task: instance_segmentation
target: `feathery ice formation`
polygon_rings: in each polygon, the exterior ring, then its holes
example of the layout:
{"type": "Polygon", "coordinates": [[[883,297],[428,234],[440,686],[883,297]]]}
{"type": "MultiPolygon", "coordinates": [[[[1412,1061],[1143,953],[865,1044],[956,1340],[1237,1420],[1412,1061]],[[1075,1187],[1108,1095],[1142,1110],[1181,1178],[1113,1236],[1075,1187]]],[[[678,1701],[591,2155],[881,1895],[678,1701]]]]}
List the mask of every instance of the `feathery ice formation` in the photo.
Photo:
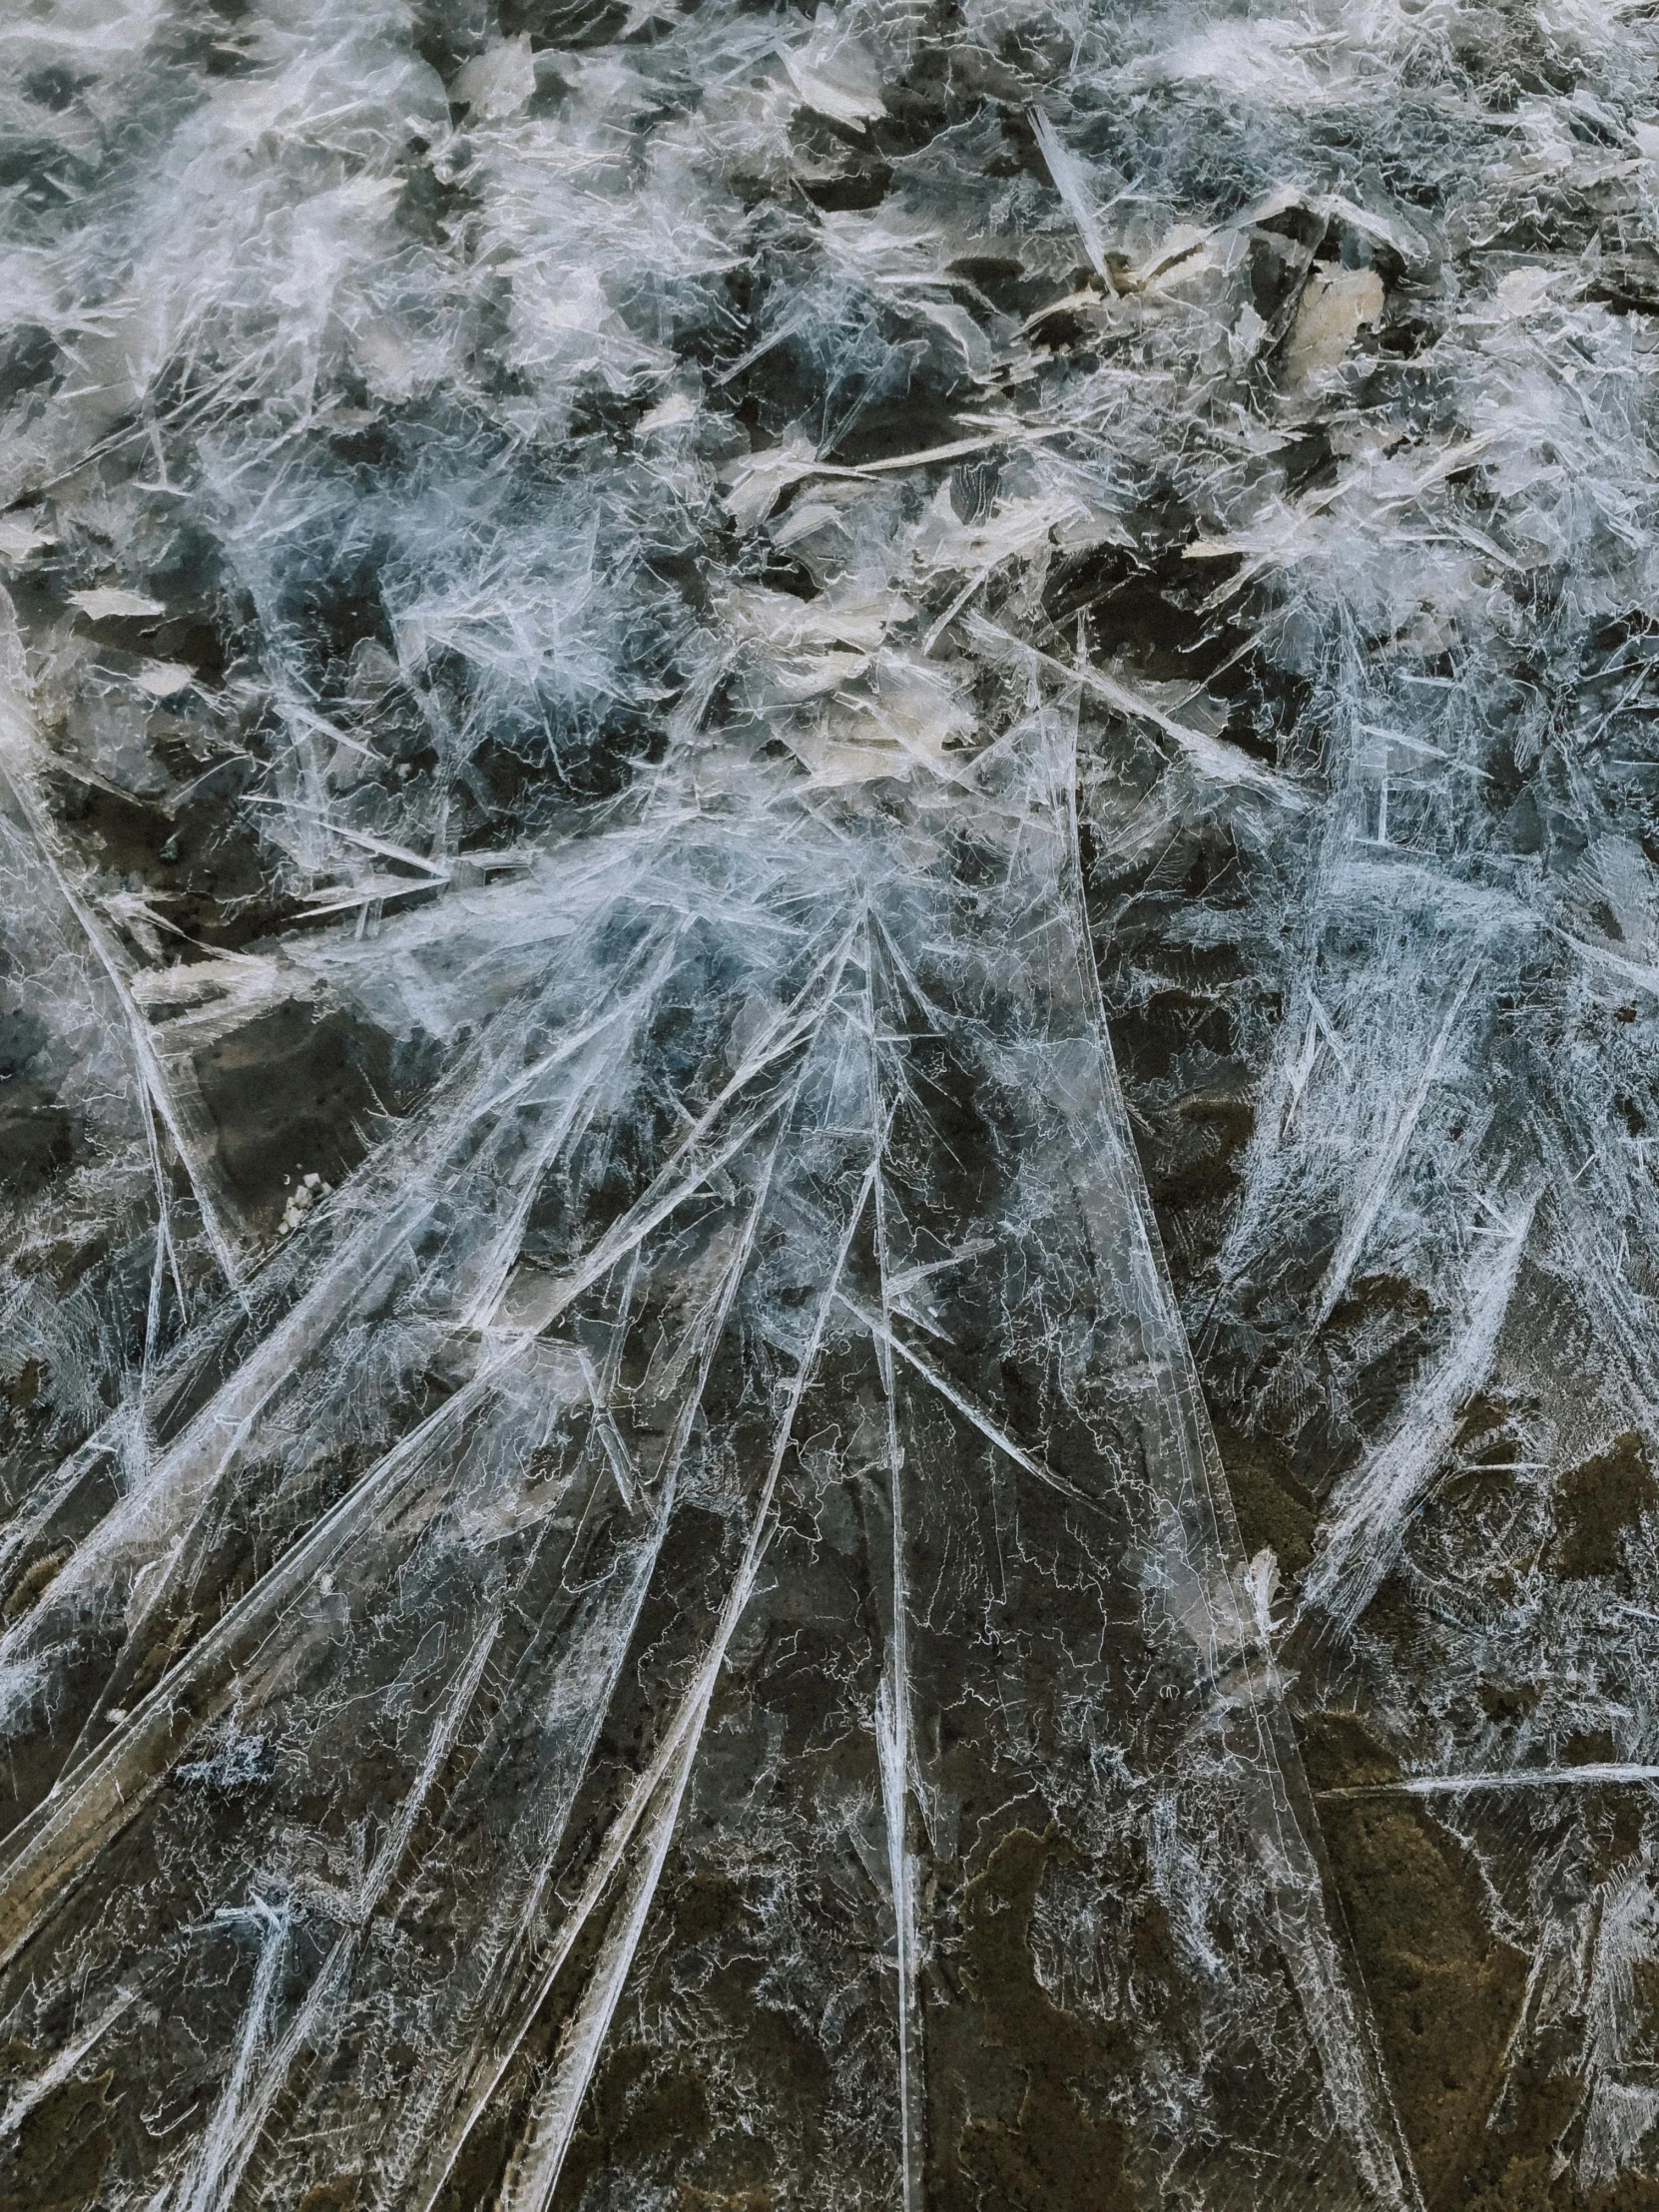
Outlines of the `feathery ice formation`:
{"type": "Polygon", "coordinates": [[[0,20],[0,2201],[45,2212],[1652,2212],[1659,2204],[1659,19],[1646,0],[41,0],[0,20]]]}

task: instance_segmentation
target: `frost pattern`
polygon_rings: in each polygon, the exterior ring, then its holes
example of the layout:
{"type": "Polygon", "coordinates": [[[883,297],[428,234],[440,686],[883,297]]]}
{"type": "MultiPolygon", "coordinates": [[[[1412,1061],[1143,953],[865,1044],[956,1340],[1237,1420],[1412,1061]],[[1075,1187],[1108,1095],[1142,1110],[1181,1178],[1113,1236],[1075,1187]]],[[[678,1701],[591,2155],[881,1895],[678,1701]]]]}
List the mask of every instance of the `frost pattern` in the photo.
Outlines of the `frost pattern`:
{"type": "Polygon", "coordinates": [[[1653,431],[1659,147],[1652,10],[1618,1],[1317,0],[1306,9],[735,4],[58,0],[6,23],[0,376],[0,1381],[9,1455],[0,1554],[0,1705],[13,1795],[0,1848],[0,2157],[23,2202],[155,2209],[592,2207],[1635,2206],[1658,2184],[1650,1634],[1659,1614],[1652,1067],[1659,942],[1653,431]]]}

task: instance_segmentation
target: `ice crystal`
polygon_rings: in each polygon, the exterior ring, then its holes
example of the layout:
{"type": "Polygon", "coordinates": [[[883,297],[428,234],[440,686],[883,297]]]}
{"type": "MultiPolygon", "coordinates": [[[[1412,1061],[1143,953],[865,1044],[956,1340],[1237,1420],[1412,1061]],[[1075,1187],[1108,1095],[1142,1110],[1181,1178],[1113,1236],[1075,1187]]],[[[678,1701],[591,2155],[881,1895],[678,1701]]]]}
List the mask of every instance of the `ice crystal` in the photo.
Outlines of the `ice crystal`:
{"type": "Polygon", "coordinates": [[[0,1848],[0,2168],[15,2202],[183,2212],[710,2207],[1629,2207],[1659,2200],[1653,1790],[1659,1349],[1656,408],[1659,145],[1653,10],[1632,0],[1308,0],[1307,6],[556,0],[52,0],[0,22],[0,1704],[11,1798],[0,1848]]]}

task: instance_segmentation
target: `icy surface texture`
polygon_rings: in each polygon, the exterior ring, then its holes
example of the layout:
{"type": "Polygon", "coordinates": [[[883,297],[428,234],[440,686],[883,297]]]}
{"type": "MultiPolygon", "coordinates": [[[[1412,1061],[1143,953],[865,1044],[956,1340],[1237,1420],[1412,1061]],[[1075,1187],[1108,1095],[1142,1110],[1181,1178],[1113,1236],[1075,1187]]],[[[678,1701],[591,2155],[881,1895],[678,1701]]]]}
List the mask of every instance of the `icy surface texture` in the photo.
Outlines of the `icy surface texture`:
{"type": "Polygon", "coordinates": [[[1305,8],[607,0],[43,0],[0,17],[0,2201],[45,2211],[1152,2212],[1154,2207],[1632,2212],[1659,2205],[1659,690],[1655,328],[1659,292],[1659,29],[1635,0],[1310,0],[1305,8]]]}

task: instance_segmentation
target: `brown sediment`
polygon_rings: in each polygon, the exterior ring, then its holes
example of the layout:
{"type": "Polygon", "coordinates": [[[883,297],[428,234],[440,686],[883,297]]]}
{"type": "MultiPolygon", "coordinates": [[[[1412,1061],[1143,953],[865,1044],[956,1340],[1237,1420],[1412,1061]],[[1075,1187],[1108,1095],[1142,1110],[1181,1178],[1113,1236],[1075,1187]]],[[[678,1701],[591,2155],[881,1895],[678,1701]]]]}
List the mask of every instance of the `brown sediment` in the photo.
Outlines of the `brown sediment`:
{"type": "MultiPolygon", "coordinates": [[[[1374,2011],[1390,2085],[1430,2212],[1459,2212],[1487,2158],[1487,2119],[1499,2091],[1504,2051],[1525,1993],[1526,1958],[1489,1930],[1477,1871],[1462,1846],[1415,1801],[1384,1797],[1346,1800],[1318,1797],[1330,1865],[1374,2011]]],[[[1313,1714],[1305,1724],[1305,1760],[1315,1794],[1392,1780],[1396,1765],[1354,1712],[1313,1714]]]]}
{"type": "Polygon", "coordinates": [[[1240,1186],[1243,1154],[1254,1130],[1254,1108],[1245,1100],[1197,1095],[1182,1098],[1175,1110],[1160,1117],[1155,1140],[1141,1144],[1142,1160],[1159,1229],[1178,1274],[1205,1264],[1220,1247],[1225,1232],[1227,1207],[1240,1186]]]}
{"type": "Polygon", "coordinates": [[[1582,1462],[1562,1477],[1557,1488],[1558,1571],[1569,1580],[1617,1574],[1623,1562],[1621,1537],[1638,1523],[1643,1512],[1659,1501],[1659,1488],[1649,1467],[1641,1435],[1633,1430],[1620,1435],[1606,1451],[1582,1462]]]}
{"type": "Polygon", "coordinates": [[[1478,1686],[1476,1694],[1486,1718],[1494,1723],[1511,1724],[1523,1718],[1536,1708],[1542,1695],[1542,1683],[1530,1681],[1522,1683],[1483,1683],[1478,1686]]]}
{"type": "Polygon", "coordinates": [[[55,1547],[35,1559],[27,1568],[6,1597],[0,1619],[9,1623],[20,1617],[51,1582],[71,1555],[72,1547],[66,1543],[55,1547]]]}
{"type": "MultiPolygon", "coordinates": [[[[1322,1795],[1318,1804],[1332,1873],[1371,2001],[1390,2086],[1429,2212],[1659,2212],[1659,2184],[1627,2173],[1609,2191],[1587,2192],[1574,2182],[1563,2151],[1586,2092],[1581,2077],[1522,2060],[1505,2077],[1504,2056],[1525,1995],[1526,1959],[1488,1928],[1479,1876],[1464,1848],[1415,1801],[1397,1798],[1338,1800],[1322,1795]]],[[[1304,1722],[1304,1755],[1316,1793],[1389,1782],[1398,1766],[1355,1713],[1330,1710],[1304,1722]]],[[[1617,1840],[1623,1831],[1615,1813],[1608,1818],[1617,1840]]]]}
{"type": "Polygon", "coordinates": [[[308,2188],[298,2202],[295,2212],[350,2212],[356,2201],[359,2179],[356,2173],[348,2173],[308,2188]]]}
{"type": "Polygon", "coordinates": [[[711,2120],[703,2084],[691,2067],[679,2064],[648,2078],[658,2054],[645,2044],[625,2043],[615,2047],[597,2075],[586,2106],[590,2124],[574,2133],[561,2173],[556,2204],[573,2207],[581,2203],[591,2178],[600,2171],[620,2171],[707,2137],[711,2120]]]}
{"type": "Polygon", "coordinates": [[[252,779],[247,758],[229,755],[204,773],[199,760],[186,754],[174,760],[186,783],[172,798],[146,798],[82,780],[71,771],[54,771],[45,780],[45,799],[86,873],[115,878],[154,894],[169,926],[191,942],[212,949],[238,948],[293,918],[291,904],[271,885],[253,830],[239,809],[240,796],[252,779]]]}
{"type": "Polygon", "coordinates": [[[1559,2158],[1553,2147],[1582,2095],[1582,2084],[1567,2077],[1525,2083],[1525,2106],[1515,2132],[1489,2138],[1485,2164],[1467,2196],[1458,2201],[1458,2212],[1659,2212],[1659,2184],[1635,2173],[1625,2173],[1605,2192],[1580,2189],[1568,2171],[1555,2171],[1559,2158]]]}
{"type": "Polygon", "coordinates": [[[960,1904],[965,2010],[982,2050],[1001,2053],[1017,2074],[1004,2116],[968,2116],[931,2177],[930,2197],[942,2207],[992,2204],[1009,2212],[1110,2212],[1135,2202],[1124,2172],[1126,2133],[1114,2117],[1090,2111],[1086,2092],[1121,2072],[1127,2056],[1124,2035],[1057,2005],[1038,1981],[1030,1943],[1031,1921],[1043,1875],[1051,1855],[1069,1855],[1070,1848],[1054,1830],[1042,1836],[1021,1828],[1001,1840],[980,1875],[965,1886],[960,1904]]]}
{"type": "Polygon", "coordinates": [[[1286,1451],[1270,1436],[1249,1434],[1218,1423],[1216,1435],[1246,1554],[1251,1557],[1264,1546],[1272,1548],[1287,1579],[1299,1576],[1311,1561],[1318,1513],[1316,1502],[1297,1476],[1286,1451]]]}

